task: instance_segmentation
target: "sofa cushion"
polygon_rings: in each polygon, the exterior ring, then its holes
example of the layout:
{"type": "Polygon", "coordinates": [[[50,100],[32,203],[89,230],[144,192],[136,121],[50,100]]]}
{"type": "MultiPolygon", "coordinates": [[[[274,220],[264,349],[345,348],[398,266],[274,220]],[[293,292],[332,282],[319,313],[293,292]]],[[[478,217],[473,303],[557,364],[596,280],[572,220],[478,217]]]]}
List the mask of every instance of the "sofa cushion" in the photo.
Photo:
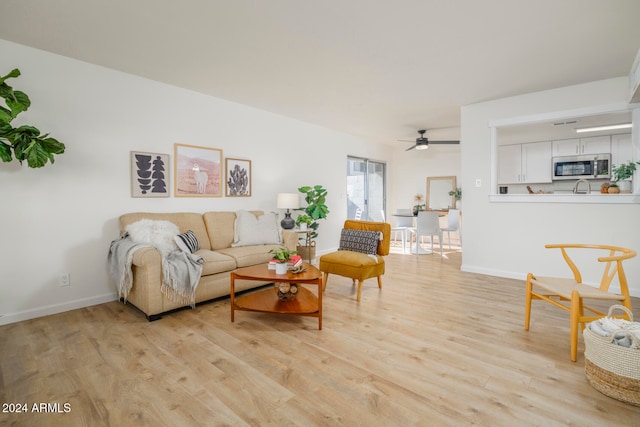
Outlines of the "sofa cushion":
{"type": "MultiPolygon", "coordinates": [[[[206,227],[207,236],[210,243],[210,249],[215,250],[232,247],[231,246],[234,240],[234,229],[236,217],[236,212],[226,211],[214,211],[210,212],[206,212],[201,216],[206,227]]],[[[263,215],[263,211],[249,211],[256,216],[263,215]]],[[[197,236],[200,240],[200,235],[196,233],[197,236]]]]}
{"type": "Polygon", "coordinates": [[[201,249],[195,252],[195,254],[202,257],[204,261],[203,265],[202,274],[204,276],[219,273],[232,271],[236,269],[236,262],[234,258],[216,251],[204,250],[201,249]]]}
{"type": "Polygon", "coordinates": [[[235,236],[234,241],[231,246],[234,247],[271,244],[279,244],[281,241],[277,215],[271,212],[267,212],[260,216],[257,216],[248,211],[238,210],[235,225],[235,236]]]}
{"type": "Polygon", "coordinates": [[[281,245],[257,245],[253,246],[247,246],[227,248],[221,249],[217,251],[235,259],[238,268],[250,266],[263,263],[266,264],[269,260],[273,258],[273,255],[269,253],[269,250],[274,249],[281,248],[281,245]]]}

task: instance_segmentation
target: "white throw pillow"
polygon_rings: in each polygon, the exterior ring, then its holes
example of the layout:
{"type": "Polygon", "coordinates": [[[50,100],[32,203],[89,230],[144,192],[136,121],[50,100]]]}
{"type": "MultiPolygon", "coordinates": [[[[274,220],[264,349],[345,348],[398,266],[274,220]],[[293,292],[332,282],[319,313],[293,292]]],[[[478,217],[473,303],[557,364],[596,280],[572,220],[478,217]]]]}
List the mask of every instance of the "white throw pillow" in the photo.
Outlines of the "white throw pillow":
{"type": "Polygon", "coordinates": [[[163,220],[158,220],[142,219],[126,226],[125,231],[129,233],[130,238],[137,243],[147,243],[161,250],[173,251],[179,249],[173,237],[181,233],[178,226],[169,221],[163,220]]]}
{"type": "Polygon", "coordinates": [[[235,235],[232,247],[269,244],[279,244],[281,241],[277,214],[270,212],[265,213],[258,217],[248,211],[241,210],[236,213],[237,217],[235,223],[235,235]]]}

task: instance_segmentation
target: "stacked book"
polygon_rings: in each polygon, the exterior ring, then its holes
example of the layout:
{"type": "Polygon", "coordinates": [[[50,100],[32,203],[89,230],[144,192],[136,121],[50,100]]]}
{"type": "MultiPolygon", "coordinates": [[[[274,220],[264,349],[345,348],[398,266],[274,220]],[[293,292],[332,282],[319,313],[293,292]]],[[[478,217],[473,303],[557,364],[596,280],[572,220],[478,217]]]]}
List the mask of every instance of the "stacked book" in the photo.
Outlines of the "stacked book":
{"type": "MultiPolygon", "coordinates": [[[[287,261],[288,270],[290,270],[302,264],[302,260],[301,256],[297,255],[290,255],[290,258],[288,262],[287,261]]],[[[273,259],[269,261],[268,265],[268,269],[271,270],[275,270],[275,266],[278,262],[278,260],[274,259],[273,259]]]]}

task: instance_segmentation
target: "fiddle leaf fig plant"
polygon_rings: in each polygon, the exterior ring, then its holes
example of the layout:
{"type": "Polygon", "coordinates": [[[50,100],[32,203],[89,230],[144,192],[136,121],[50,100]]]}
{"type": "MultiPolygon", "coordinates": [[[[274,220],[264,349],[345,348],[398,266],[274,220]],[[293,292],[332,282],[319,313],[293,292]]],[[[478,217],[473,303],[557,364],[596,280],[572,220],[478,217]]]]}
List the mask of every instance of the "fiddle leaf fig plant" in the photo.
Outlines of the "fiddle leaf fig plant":
{"type": "Polygon", "coordinates": [[[308,226],[314,231],[311,235],[312,240],[318,236],[317,230],[319,226],[318,219],[325,219],[329,213],[329,210],[325,203],[326,202],[327,190],[321,185],[315,185],[313,186],[303,186],[297,189],[300,193],[304,194],[307,207],[299,210],[304,210],[305,214],[313,220],[308,226]]]}
{"type": "Polygon", "coordinates": [[[30,125],[23,125],[14,128],[12,122],[21,113],[27,110],[31,104],[28,95],[21,91],[16,91],[5,82],[9,79],[19,77],[21,73],[17,68],[4,76],[0,77],[0,96],[4,101],[4,106],[0,104],[0,158],[5,162],[11,162],[14,157],[21,163],[26,160],[29,168],[37,168],[45,166],[48,162],[55,163],[54,155],[64,153],[65,145],[47,134],[41,134],[40,130],[30,125]]]}

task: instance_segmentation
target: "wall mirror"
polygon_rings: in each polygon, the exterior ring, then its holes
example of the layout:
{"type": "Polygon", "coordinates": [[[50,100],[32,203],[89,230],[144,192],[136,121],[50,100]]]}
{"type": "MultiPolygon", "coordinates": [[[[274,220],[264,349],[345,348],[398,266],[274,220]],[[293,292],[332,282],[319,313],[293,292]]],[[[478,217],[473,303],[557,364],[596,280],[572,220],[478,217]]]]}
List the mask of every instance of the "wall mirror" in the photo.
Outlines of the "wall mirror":
{"type": "Polygon", "coordinates": [[[427,177],[427,191],[426,208],[429,210],[446,210],[455,208],[455,197],[448,193],[456,190],[456,176],[444,176],[442,177],[427,177]]]}

